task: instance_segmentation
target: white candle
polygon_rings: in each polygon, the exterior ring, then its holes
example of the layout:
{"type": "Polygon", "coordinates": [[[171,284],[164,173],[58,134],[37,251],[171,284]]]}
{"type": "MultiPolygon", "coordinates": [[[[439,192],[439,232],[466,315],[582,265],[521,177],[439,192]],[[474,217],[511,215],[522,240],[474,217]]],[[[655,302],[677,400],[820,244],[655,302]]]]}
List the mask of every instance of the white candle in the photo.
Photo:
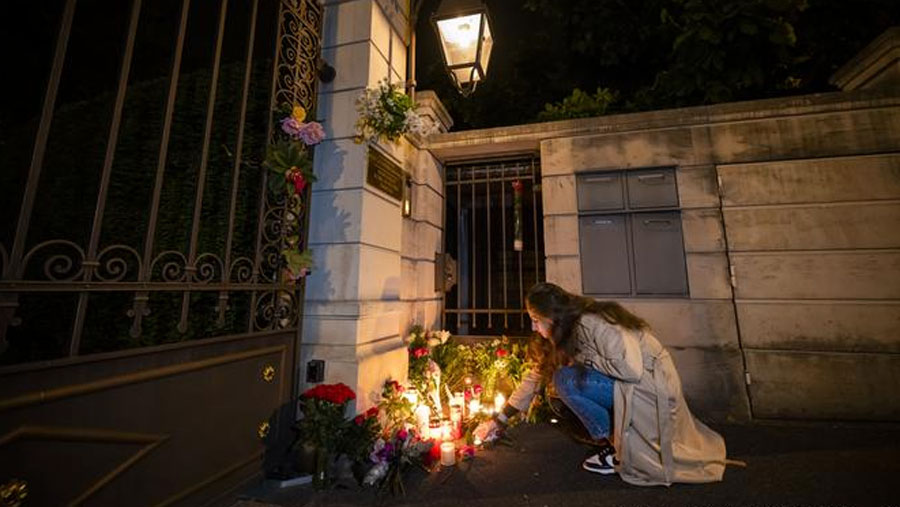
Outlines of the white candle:
{"type": "Polygon", "coordinates": [[[455,453],[456,453],[455,444],[452,442],[443,442],[440,447],[441,453],[441,465],[446,466],[452,466],[456,464],[455,453]]]}
{"type": "Polygon", "coordinates": [[[450,421],[443,421],[441,425],[441,439],[445,441],[449,441],[453,438],[452,433],[452,426],[450,421]]]}
{"type": "Polygon", "coordinates": [[[498,392],[495,397],[494,402],[494,408],[496,412],[501,412],[505,403],[505,398],[503,394],[498,392]]]}
{"type": "Polygon", "coordinates": [[[430,422],[430,408],[425,404],[421,404],[416,407],[415,412],[414,411],[418,430],[423,439],[427,440],[430,436],[429,426],[430,422]]]}
{"type": "Polygon", "coordinates": [[[403,396],[414,408],[419,402],[419,395],[418,391],[414,388],[407,388],[403,394],[403,396]]]}

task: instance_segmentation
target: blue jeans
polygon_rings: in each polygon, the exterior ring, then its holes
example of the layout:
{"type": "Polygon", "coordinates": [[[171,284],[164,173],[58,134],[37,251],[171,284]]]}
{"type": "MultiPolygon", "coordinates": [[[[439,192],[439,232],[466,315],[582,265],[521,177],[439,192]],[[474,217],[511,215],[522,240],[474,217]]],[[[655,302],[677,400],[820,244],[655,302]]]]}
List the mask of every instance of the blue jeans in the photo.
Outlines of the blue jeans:
{"type": "Polygon", "coordinates": [[[581,421],[592,438],[598,440],[609,437],[611,426],[611,417],[613,410],[613,392],[614,380],[590,367],[585,368],[586,375],[581,379],[578,370],[574,367],[561,367],[554,373],[553,382],[557,394],[566,405],[581,421]]]}

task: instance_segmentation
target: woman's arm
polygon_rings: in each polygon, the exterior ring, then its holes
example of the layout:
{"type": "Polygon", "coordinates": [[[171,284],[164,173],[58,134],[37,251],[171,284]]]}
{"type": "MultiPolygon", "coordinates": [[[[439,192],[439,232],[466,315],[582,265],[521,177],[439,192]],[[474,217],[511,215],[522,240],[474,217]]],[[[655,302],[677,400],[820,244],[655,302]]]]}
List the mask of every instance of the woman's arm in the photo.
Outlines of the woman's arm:
{"type": "Polygon", "coordinates": [[[542,381],[541,374],[535,369],[530,369],[524,374],[521,382],[508,399],[507,404],[513,407],[519,411],[523,411],[527,410],[535,395],[540,389],[542,381]]]}

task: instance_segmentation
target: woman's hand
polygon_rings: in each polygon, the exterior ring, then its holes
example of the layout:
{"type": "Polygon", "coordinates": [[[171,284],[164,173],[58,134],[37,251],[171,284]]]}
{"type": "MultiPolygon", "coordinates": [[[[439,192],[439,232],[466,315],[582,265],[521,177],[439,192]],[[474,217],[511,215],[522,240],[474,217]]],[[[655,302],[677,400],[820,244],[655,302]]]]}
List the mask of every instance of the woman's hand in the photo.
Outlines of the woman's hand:
{"type": "Polygon", "coordinates": [[[475,444],[486,443],[496,440],[501,436],[502,430],[501,426],[493,419],[489,419],[482,422],[476,427],[473,433],[475,444]]]}

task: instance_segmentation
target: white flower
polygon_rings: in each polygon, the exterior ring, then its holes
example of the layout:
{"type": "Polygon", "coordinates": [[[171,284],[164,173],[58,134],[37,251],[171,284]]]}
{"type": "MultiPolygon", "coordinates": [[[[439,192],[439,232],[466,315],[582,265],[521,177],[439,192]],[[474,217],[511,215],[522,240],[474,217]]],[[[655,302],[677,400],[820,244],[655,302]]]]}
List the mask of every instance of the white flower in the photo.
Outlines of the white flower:
{"type": "Polygon", "coordinates": [[[372,486],[380,480],[385,476],[389,468],[389,464],[386,462],[378,463],[370,469],[363,481],[364,484],[368,486],[372,486]]]}

